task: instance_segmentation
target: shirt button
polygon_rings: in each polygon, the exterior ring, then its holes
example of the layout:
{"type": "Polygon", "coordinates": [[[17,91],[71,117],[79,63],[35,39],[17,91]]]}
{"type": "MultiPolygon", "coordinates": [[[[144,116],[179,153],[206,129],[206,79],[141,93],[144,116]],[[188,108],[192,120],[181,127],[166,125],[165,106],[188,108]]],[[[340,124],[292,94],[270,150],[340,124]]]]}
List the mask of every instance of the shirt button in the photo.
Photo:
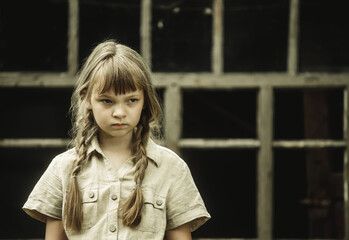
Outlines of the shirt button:
{"type": "Polygon", "coordinates": [[[117,195],[115,194],[114,193],[111,197],[111,199],[115,201],[116,199],[117,201],[117,195]]]}
{"type": "Polygon", "coordinates": [[[160,206],[163,204],[163,201],[161,200],[157,200],[156,203],[159,207],[160,206]]]}
{"type": "Polygon", "coordinates": [[[112,226],[109,227],[110,232],[115,232],[116,231],[116,227],[112,225],[112,226]]]}
{"type": "Polygon", "coordinates": [[[92,198],[94,197],[94,193],[93,192],[89,192],[89,197],[92,198]]]}

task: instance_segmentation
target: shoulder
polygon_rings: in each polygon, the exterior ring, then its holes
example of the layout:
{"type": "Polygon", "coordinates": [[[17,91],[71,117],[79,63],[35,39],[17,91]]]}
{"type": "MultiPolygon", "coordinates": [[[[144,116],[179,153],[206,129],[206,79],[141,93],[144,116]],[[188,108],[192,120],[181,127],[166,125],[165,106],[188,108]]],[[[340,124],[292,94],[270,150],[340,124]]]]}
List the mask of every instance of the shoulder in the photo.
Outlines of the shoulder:
{"type": "Polygon", "coordinates": [[[148,165],[143,183],[145,185],[151,185],[154,192],[162,196],[167,196],[169,191],[175,186],[184,186],[191,182],[191,174],[189,168],[184,160],[180,156],[170,149],[168,148],[154,143],[151,149],[147,154],[150,159],[151,164],[148,165]]]}
{"type": "Polygon", "coordinates": [[[61,164],[69,164],[71,162],[75,160],[76,156],[76,152],[74,148],[71,148],[55,156],[53,160],[54,161],[61,164]]]}
{"type": "Polygon", "coordinates": [[[158,146],[158,147],[160,158],[165,161],[170,161],[172,163],[182,165],[186,165],[185,161],[176,153],[170,149],[166,147],[159,145],[158,146]]]}
{"type": "Polygon", "coordinates": [[[69,171],[72,167],[73,163],[76,158],[76,153],[75,149],[70,149],[55,156],[50,164],[49,168],[57,169],[55,170],[62,173],[67,172],[71,172],[69,171]]]}
{"type": "Polygon", "coordinates": [[[148,157],[152,159],[156,164],[159,168],[168,168],[171,170],[175,170],[180,171],[184,169],[187,169],[188,167],[185,161],[176,153],[170,149],[166,147],[159,145],[152,141],[150,141],[147,148],[148,157]]]}

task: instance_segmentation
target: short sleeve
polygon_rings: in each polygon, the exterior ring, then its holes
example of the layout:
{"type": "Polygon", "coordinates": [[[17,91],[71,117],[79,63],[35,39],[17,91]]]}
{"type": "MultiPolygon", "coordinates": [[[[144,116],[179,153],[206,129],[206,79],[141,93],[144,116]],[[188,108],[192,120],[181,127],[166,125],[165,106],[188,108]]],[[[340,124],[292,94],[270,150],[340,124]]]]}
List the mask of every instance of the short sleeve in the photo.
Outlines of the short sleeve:
{"type": "Polygon", "coordinates": [[[189,169],[187,165],[184,163],[178,173],[177,177],[174,182],[168,194],[167,199],[167,230],[169,230],[180,226],[186,223],[190,222],[191,226],[191,231],[194,231],[210,219],[210,215],[207,211],[201,196],[195,184],[189,169]]]}
{"type": "Polygon", "coordinates": [[[27,214],[36,219],[43,222],[46,222],[46,218],[47,216],[58,219],[62,219],[62,205],[63,199],[62,186],[62,182],[59,176],[59,165],[57,156],[50,164],[35,186],[24,205],[23,209],[27,214]]]}

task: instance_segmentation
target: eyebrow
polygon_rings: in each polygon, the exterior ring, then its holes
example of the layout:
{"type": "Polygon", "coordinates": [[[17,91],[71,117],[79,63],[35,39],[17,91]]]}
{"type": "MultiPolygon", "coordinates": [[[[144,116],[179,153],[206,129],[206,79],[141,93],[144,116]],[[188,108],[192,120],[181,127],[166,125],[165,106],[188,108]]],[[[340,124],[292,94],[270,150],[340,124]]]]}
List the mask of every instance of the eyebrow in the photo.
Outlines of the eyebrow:
{"type": "Polygon", "coordinates": [[[104,94],[97,94],[96,96],[100,98],[107,97],[105,98],[110,98],[113,96],[106,94],[102,93],[104,94]]]}

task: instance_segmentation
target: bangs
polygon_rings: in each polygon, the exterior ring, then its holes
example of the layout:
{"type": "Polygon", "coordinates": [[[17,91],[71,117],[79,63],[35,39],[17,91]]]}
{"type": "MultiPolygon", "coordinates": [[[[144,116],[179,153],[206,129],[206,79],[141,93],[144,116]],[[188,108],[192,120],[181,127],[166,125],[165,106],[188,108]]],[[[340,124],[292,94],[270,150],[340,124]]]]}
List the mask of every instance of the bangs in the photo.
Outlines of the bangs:
{"type": "Polygon", "coordinates": [[[115,63],[114,58],[109,58],[104,62],[100,68],[96,73],[94,79],[97,84],[96,89],[99,94],[102,94],[112,90],[116,95],[120,94],[124,94],[132,92],[139,90],[143,90],[144,88],[141,83],[145,81],[140,80],[144,77],[140,68],[134,66],[130,66],[126,67],[122,62],[115,63]]]}

